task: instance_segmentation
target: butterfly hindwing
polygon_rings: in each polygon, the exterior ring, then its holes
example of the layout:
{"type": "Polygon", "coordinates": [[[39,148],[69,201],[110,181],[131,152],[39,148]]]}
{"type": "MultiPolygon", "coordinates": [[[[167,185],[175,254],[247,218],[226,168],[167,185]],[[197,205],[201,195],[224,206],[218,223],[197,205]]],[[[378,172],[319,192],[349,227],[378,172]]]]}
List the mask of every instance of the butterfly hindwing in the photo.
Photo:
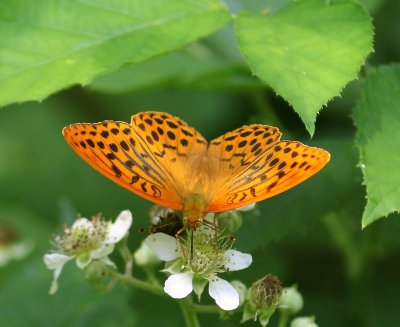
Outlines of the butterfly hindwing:
{"type": "MultiPolygon", "coordinates": [[[[287,190],[295,186],[313,175],[325,166],[330,157],[328,152],[322,149],[306,146],[299,142],[281,141],[276,138],[274,142],[270,142],[269,146],[264,145],[263,151],[245,151],[247,159],[239,165],[233,164],[235,168],[230,171],[225,170],[226,176],[220,176],[221,182],[208,205],[207,210],[213,212],[229,210],[244,206],[251,203],[260,201],[278,194],[287,190]]],[[[220,147],[227,147],[223,137],[220,147]]],[[[242,143],[241,137],[237,140],[237,144],[242,143]]],[[[230,165],[229,161],[225,161],[224,166],[230,165]]],[[[237,145],[232,152],[237,153],[237,145]]],[[[237,161],[233,155],[231,161],[237,161]]],[[[220,157],[223,163],[224,157],[220,157]]],[[[263,128],[271,128],[267,126],[263,128]]]]}

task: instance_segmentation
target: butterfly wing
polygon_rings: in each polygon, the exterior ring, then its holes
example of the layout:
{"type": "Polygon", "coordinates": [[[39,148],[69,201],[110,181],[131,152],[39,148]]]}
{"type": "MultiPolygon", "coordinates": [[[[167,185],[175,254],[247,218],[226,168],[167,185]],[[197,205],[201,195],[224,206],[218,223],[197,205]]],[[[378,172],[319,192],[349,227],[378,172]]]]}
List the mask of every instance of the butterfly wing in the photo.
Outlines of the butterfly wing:
{"type": "Polygon", "coordinates": [[[108,121],[92,124],[86,123],[69,125],[63,129],[63,134],[67,142],[78,155],[99,172],[118,184],[138,195],[160,205],[180,210],[182,206],[181,180],[174,173],[175,169],[188,170],[187,163],[191,150],[195,153],[205,153],[208,144],[203,137],[181,120],[164,113],[146,112],[133,116],[131,124],[123,122],[108,121]],[[173,129],[174,136],[169,132],[173,129]],[[178,126],[175,130],[172,126],[178,126]]]}
{"type": "Polygon", "coordinates": [[[280,135],[279,130],[273,127],[260,125],[252,125],[226,134],[211,142],[207,156],[215,162],[211,167],[216,167],[213,174],[216,180],[214,188],[216,192],[210,191],[212,195],[207,208],[207,212],[217,212],[230,210],[263,200],[283,192],[297,185],[313,175],[323,168],[329,160],[330,156],[328,152],[322,149],[307,146],[299,142],[279,141],[280,135]]]}

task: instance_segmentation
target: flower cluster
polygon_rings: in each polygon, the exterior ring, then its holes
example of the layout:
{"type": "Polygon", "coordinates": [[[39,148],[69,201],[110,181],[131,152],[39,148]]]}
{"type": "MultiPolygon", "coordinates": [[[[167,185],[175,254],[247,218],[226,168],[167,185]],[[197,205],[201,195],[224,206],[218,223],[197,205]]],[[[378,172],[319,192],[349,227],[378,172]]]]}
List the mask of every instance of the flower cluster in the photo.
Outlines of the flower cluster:
{"type": "MultiPolygon", "coordinates": [[[[239,293],[232,284],[218,276],[220,273],[239,270],[246,268],[251,265],[252,259],[251,254],[247,254],[231,249],[231,243],[229,237],[219,234],[217,228],[214,229],[208,226],[202,226],[187,234],[187,238],[179,240],[169,235],[162,233],[149,234],[144,243],[155,252],[159,259],[169,262],[168,267],[164,271],[171,274],[165,282],[164,289],[171,297],[180,299],[185,297],[193,291],[200,297],[207,283],[209,284],[208,290],[211,297],[215,300],[217,305],[224,310],[231,310],[236,309],[239,305],[239,293]]],[[[209,220],[213,216],[209,214],[207,218],[209,220]]]]}
{"type": "Polygon", "coordinates": [[[86,218],[80,218],[70,227],[64,227],[64,235],[54,237],[54,243],[55,249],[44,256],[44,262],[48,269],[54,270],[54,275],[52,284],[50,290],[50,294],[54,294],[58,289],[57,280],[65,264],[69,261],[75,259],[77,266],[81,269],[85,269],[93,260],[97,260],[109,266],[115,266],[108,256],[114,249],[115,244],[126,236],[132,223],[132,215],[129,209],[121,212],[114,223],[104,220],[100,215],[94,216],[91,221],[86,218]]]}

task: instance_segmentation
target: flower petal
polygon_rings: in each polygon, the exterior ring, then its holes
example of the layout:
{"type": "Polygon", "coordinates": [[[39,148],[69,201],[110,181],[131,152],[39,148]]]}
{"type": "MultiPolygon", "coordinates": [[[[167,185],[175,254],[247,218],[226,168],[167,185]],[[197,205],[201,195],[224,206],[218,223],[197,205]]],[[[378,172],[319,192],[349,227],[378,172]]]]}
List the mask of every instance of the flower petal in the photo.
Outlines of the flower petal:
{"type": "Polygon", "coordinates": [[[210,296],[214,299],[217,305],[222,309],[227,311],[236,309],[239,305],[240,302],[239,295],[235,288],[227,281],[216,276],[209,277],[209,292],[210,296]]]}
{"type": "Polygon", "coordinates": [[[158,258],[164,261],[170,261],[175,259],[181,256],[179,245],[177,239],[167,234],[163,233],[155,233],[148,236],[144,241],[147,246],[158,256],[158,258]]]}
{"type": "Polygon", "coordinates": [[[228,271],[235,271],[239,270],[244,269],[250,266],[252,262],[252,256],[249,254],[243,253],[239,251],[235,250],[227,250],[224,254],[226,261],[224,265],[224,268],[228,271]]]}
{"type": "Polygon", "coordinates": [[[50,254],[45,254],[44,259],[45,264],[48,269],[53,270],[54,270],[53,279],[49,292],[52,296],[58,289],[58,285],[57,281],[60,275],[63,268],[64,264],[73,258],[73,257],[58,253],[52,253],[50,254]]]}
{"type": "Polygon", "coordinates": [[[63,265],[68,261],[72,259],[72,257],[59,253],[49,253],[44,255],[44,262],[47,268],[51,270],[57,269],[58,266],[63,265]]]}
{"type": "Polygon", "coordinates": [[[107,237],[104,243],[110,243],[114,244],[118,242],[124,237],[126,236],[130,227],[132,223],[132,215],[130,211],[128,210],[123,210],[119,215],[114,223],[110,225],[107,237]]]}
{"type": "Polygon", "coordinates": [[[185,272],[181,273],[172,275],[165,281],[164,290],[169,295],[174,298],[180,299],[185,297],[191,293],[193,289],[193,283],[192,285],[193,277],[193,272],[185,272]]]}
{"type": "Polygon", "coordinates": [[[98,248],[96,249],[91,251],[90,255],[92,259],[97,259],[108,255],[112,253],[114,249],[114,244],[103,244],[98,248]]]}

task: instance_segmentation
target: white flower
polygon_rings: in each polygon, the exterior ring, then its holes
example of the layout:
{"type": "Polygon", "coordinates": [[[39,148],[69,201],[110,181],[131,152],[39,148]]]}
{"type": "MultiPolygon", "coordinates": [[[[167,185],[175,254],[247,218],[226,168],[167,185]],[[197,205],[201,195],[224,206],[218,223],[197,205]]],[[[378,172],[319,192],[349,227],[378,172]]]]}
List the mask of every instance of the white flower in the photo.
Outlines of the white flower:
{"type": "Polygon", "coordinates": [[[71,228],[65,228],[63,236],[57,236],[54,240],[57,249],[51,253],[45,254],[44,261],[47,268],[54,271],[53,281],[50,290],[50,294],[54,294],[58,289],[57,280],[65,264],[69,261],[75,259],[77,265],[80,269],[84,269],[94,260],[98,260],[109,266],[115,266],[113,262],[109,259],[108,255],[113,252],[115,244],[126,236],[132,223],[132,215],[129,209],[121,212],[114,223],[108,222],[96,215],[91,221],[85,218],[80,218],[73,224],[71,228]]]}
{"type": "Polygon", "coordinates": [[[218,238],[212,228],[206,227],[199,227],[193,234],[193,247],[189,236],[189,240],[179,242],[176,238],[166,234],[160,233],[151,234],[145,239],[145,243],[162,261],[170,261],[175,260],[176,264],[172,264],[168,269],[163,270],[171,274],[165,282],[164,291],[172,297],[180,299],[186,297],[194,290],[199,297],[208,281],[209,284],[208,292],[222,310],[235,310],[239,305],[239,295],[236,289],[227,281],[217,276],[218,273],[240,270],[249,267],[252,261],[251,254],[246,254],[229,248],[225,236],[218,238]]]}

